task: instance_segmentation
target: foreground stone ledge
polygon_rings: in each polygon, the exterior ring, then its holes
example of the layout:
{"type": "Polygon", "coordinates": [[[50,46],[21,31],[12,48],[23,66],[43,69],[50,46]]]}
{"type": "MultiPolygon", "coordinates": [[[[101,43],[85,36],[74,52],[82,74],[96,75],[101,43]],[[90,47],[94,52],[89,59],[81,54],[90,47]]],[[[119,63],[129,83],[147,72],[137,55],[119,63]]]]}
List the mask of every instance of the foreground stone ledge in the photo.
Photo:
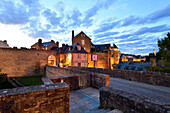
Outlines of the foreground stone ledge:
{"type": "Polygon", "coordinates": [[[9,112],[10,113],[16,112],[19,113],[27,112],[32,113],[39,112],[44,113],[48,112],[59,113],[69,113],[69,86],[65,83],[59,83],[55,84],[43,85],[27,87],[23,87],[11,89],[6,89],[0,90],[0,112],[3,113],[9,112]]]}
{"type": "Polygon", "coordinates": [[[164,103],[157,102],[153,100],[151,100],[147,98],[136,96],[138,95],[128,93],[121,90],[118,90],[111,87],[102,87],[104,88],[100,88],[100,106],[103,107],[115,107],[127,113],[170,113],[170,105],[168,105],[164,103]]]}

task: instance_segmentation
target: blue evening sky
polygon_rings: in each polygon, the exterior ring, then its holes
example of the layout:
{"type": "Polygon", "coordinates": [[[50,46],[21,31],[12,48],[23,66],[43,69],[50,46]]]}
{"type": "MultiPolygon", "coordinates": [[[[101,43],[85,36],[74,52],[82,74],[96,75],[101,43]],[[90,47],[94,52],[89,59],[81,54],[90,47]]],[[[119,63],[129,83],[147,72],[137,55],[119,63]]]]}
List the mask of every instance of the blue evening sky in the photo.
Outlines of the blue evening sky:
{"type": "Polygon", "coordinates": [[[7,40],[9,45],[12,47],[14,46],[21,47],[28,47],[28,48],[36,42],[37,42],[40,37],[43,41],[43,42],[52,40],[60,42],[60,46],[62,43],[71,44],[71,31],[74,30],[75,31],[75,35],[82,31],[84,31],[92,40],[93,44],[105,44],[109,43],[111,44],[115,43],[119,48],[122,53],[137,54],[146,55],[152,52],[154,48],[158,52],[157,40],[165,37],[168,32],[170,32],[170,0],[60,0],[0,0],[0,40],[7,40]]]}

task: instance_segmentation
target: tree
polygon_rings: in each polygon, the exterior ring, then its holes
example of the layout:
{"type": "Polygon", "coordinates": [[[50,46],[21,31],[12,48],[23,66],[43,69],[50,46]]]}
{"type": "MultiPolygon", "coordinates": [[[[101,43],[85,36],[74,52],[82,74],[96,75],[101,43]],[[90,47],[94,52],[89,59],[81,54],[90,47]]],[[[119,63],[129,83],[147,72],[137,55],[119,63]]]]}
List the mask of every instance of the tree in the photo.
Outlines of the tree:
{"type": "Polygon", "coordinates": [[[168,31],[167,37],[164,37],[164,39],[160,39],[160,41],[158,38],[158,42],[159,52],[158,53],[162,60],[164,60],[167,67],[170,67],[170,34],[168,31]]]}

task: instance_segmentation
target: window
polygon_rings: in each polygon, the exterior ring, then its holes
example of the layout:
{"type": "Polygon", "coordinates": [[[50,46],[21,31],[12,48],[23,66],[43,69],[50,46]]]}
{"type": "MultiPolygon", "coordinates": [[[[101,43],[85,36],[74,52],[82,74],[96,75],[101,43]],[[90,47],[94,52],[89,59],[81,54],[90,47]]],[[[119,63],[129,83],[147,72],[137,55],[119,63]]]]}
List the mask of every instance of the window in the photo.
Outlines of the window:
{"type": "Polygon", "coordinates": [[[81,67],[81,63],[78,63],[78,67],[81,67]]]}
{"type": "Polygon", "coordinates": [[[48,65],[56,65],[56,59],[54,55],[50,55],[48,58],[48,65]]]}
{"type": "Polygon", "coordinates": [[[82,58],[81,57],[81,54],[78,54],[78,59],[82,58]]]}
{"type": "Polygon", "coordinates": [[[81,34],[81,37],[85,37],[85,35],[83,34],[81,34]]]}
{"type": "Polygon", "coordinates": [[[79,50],[81,50],[81,46],[77,46],[77,50],[81,51],[79,50]]]}
{"type": "Polygon", "coordinates": [[[85,43],[84,38],[82,41],[83,46],[85,43]]]}

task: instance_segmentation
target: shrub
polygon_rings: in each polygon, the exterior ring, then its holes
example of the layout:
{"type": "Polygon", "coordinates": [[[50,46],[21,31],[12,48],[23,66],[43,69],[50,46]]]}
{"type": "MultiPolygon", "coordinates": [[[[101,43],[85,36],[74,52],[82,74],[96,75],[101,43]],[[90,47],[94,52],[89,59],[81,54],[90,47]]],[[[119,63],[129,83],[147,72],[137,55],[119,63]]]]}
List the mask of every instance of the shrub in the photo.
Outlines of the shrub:
{"type": "Polygon", "coordinates": [[[66,61],[67,60],[63,59],[62,58],[61,63],[65,63],[66,61]]]}
{"type": "Polygon", "coordinates": [[[118,65],[115,64],[112,64],[113,69],[116,69],[114,68],[118,65]]]}
{"type": "Polygon", "coordinates": [[[63,65],[63,67],[65,67],[69,65],[68,61],[67,63],[66,61],[63,65]]]}
{"type": "Polygon", "coordinates": [[[0,84],[6,82],[7,80],[7,74],[1,73],[0,74],[0,84]]]}

